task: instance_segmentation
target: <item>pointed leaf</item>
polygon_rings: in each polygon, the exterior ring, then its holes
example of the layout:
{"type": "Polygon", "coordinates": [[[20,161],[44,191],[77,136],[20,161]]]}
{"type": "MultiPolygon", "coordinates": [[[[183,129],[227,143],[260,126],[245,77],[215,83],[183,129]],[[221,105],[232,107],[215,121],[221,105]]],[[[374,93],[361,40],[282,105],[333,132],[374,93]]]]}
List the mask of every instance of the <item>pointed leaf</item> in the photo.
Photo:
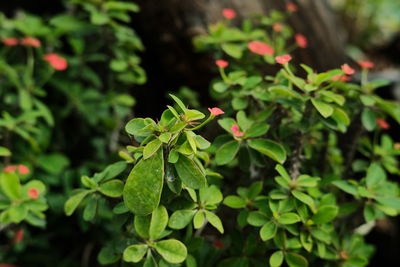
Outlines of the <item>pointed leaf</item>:
{"type": "Polygon", "coordinates": [[[171,263],[179,263],[183,262],[186,258],[187,254],[187,250],[185,245],[181,242],[177,240],[173,239],[168,239],[170,240],[164,240],[157,242],[154,246],[157,252],[167,261],[171,263]]]}
{"type": "Polygon", "coordinates": [[[136,215],[146,215],[151,213],[158,206],[160,199],[163,185],[164,169],[163,151],[160,149],[155,156],[148,159],[141,159],[135,166],[131,172],[126,182],[123,193],[123,197],[127,207],[136,215]]]}
{"type": "Polygon", "coordinates": [[[178,160],[175,165],[176,170],[181,181],[189,187],[193,189],[199,189],[205,187],[207,182],[205,175],[192,159],[191,159],[186,156],[181,154],[178,160]]]}

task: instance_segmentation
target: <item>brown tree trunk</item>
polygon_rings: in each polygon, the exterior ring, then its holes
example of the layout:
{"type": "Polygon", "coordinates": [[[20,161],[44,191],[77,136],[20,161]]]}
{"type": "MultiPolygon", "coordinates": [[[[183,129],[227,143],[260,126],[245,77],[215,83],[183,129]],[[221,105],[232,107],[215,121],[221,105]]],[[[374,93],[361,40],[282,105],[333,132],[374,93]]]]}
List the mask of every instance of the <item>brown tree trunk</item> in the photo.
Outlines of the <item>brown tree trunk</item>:
{"type": "Polygon", "coordinates": [[[290,17],[289,23],[294,29],[297,32],[305,34],[309,40],[309,48],[299,52],[302,61],[313,66],[319,70],[324,70],[337,67],[344,63],[346,59],[343,44],[343,36],[340,26],[326,0],[232,0],[139,0],[142,10],[141,16],[145,21],[146,27],[151,28],[150,32],[162,32],[160,42],[179,42],[183,40],[190,40],[193,36],[205,32],[208,24],[213,23],[222,19],[221,10],[227,7],[235,9],[237,11],[239,19],[247,17],[256,14],[267,14],[272,10],[285,10],[286,3],[291,2],[295,3],[300,9],[290,17]]]}
{"type": "MultiPolygon", "coordinates": [[[[141,7],[141,11],[134,19],[134,28],[138,30],[139,34],[143,40],[147,51],[144,56],[144,63],[150,82],[145,87],[145,91],[152,90],[156,93],[167,90],[176,90],[179,86],[186,85],[198,92],[202,92],[208,88],[210,80],[215,76],[210,69],[213,65],[212,60],[208,55],[194,52],[192,38],[197,35],[205,33],[209,24],[222,20],[221,9],[226,8],[233,8],[239,13],[235,23],[240,23],[241,19],[257,14],[267,14],[273,10],[279,10],[284,11],[289,0],[135,0],[141,7]]],[[[307,64],[320,71],[338,67],[346,61],[343,43],[340,33],[340,28],[331,9],[325,0],[290,0],[300,8],[292,15],[288,23],[294,28],[295,32],[304,34],[309,39],[309,47],[305,49],[298,49],[295,55],[297,61],[307,64]]],[[[151,107],[146,106],[147,112],[151,112],[151,107]]],[[[208,94],[200,94],[204,99],[208,94]]]]}

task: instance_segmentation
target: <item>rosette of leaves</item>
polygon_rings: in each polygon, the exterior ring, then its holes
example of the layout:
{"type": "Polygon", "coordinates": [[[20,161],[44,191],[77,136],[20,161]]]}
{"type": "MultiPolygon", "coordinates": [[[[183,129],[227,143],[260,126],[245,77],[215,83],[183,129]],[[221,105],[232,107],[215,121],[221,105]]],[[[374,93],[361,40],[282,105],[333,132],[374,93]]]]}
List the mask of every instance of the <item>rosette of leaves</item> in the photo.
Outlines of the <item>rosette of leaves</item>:
{"type": "MultiPolygon", "coordinates": [[[[81,183],[85,188],[77,189],[73,191],[72,196],[64,203],[64,210],[67,216],[71,216],[81,203],[84,202],[85,206],[83,213],[84,220],[91,221],[94,219],[99,208],[101,208],[102,197],[118,198],[122,196],[124,184],[120,179],[113,179],[120,175],[127,167],[127,163],[123,161],[108,165],[101,173],[96,173],[93,177],[83,176],[81,178],[81,183]]],[[[116,213],[119,214],[118,210],[126,210],[120,206],[116,213]]]]}
{"type": "Polygon", "coordinates": [[[348,213],[354,211],[361,205],[364,217],[366,223],[385,217],[386,215],[391,216],[397,216],[400,212],[400,193],[398,185],[394,182],[388,181],[386,173],[382,165],[376,162],[374,162],[367,168],[365,177],[358,181],[352,179],[346,180],[337,180],[331,183],[343,191],[353,196],[358,201],[347,205],[346,206],[345,212],[348,213]]]}
{"type": "Polygon", "coordinates": [[[163,260],[173,264],[181,263],[186,259],[187,253],[186,246],[178,240],[174,239],[163,239],[173,231],[166,230],[168,223],[168,214],[167,210],[164,206],[160,205],[148,216],[135,216],[134,223],[134,228],[136,233],[144,242],[128,246],[123,253],[123,260],[127,262],[132,262],[134,263],[139,262],[147,255],[143,266],[157,266],[154,253],[157,252],[162,258],[160,263],[161,265],[163,260]]]}
{"type": "Polygon", "coordinates": [[[247,117],[244,111],[239,111],[236,116],[236,121],[231,118],[226,118],[218,120],[219,125],[230,134],[228,135],[222,135],[215,141],[214,146],[218,148],[215,154],[215,162],[219,165],[224,165],[232,162],[239,155],[238,159],[243,165],[240,167],[246,169],[252,161],[255,165],[264,166],[263,160],[261,155],[264,155],[282,164],[286,159],[286,151],[282,145],[270,139],[262,138],[269,130],[269,126],[265,121],[265,120],[269,113],[258,114],[257,119],[252,119],[247,117]],[[239,127],[242,131],[240,135],[232,131],[233,126],[239,127]]]}
{"type": "Polygon", "coordinates": [[[184,104],[176,97],[171,95],[180,109],[180,114],[174,107],[170,106],[163,113],[158,123],[149,118],[143,119],[133,119],[126,126],[126,130],[140,145],[136,147],[127,148],[134,153],[135,165],[126,182],[123,195],[126,206],[136,215],[146,215],[151,213],[159,204],[165,182],[174,194],[179,194],[182,188],[198,189],[205,188],[207,184],[206,174],[206,170],[201,161],[208,162],[209,159],[208,154],[202,151],[210,146],[209,142],[201,136],[194,133],[194,131],[206,123],[212,118],[211,116],[201,124],[199,126],[199,120],[205,119],[205,115],[199,111],[186,108],[184,104]]]}
{"type": "Polygon", "coordinates": [[[318,257],[326,259],[336,259],[337,255],[332,246],[332,242],[336,235],[335,230],[331,222],[337,216],[339,209],[333,194],[324,194],[316,188],[321,178],[302,175],[293,180],[282,165],[277,165],[276,168],[280,175],[274,178],[279,188],[270,190],[267,196],[260,195],[262,188],[262,183],[258,182],[251,185],[248,189],[242,188],[238,189],[239,196],[227,196],[223,203],[233,208],[240,208],[251,207],[240,213],[238,218],[239,226],[243,227],[247,223],[243,223],[244,219],[249,224],[256,227],[260,227],[259,234],[261,240],[266,241],[273,240],[266,245],[272,249],[279,249],[271,255],[270,260],[271,266],[279,266],[285,261],[290,266],[308,266],[308,261],[302,252],[298,252],[302,250],[315,254],[318,257]]]}
{"type": "Polygon", "coordinates": [[[45,212],[48,208],[45,197],[46,191],[45,185],[40,180],[31,180],[24,184],[21,184],[20,179],[16,173],[4,173],[0,173],[0,224],[20,223],[24,221],[34,226],[41,227],[45,227],[46,223],[45,216],[45,212]],[[37,197],[33,198],[30,197],[28,192],[33,189],[37,193],[37,197]]]}

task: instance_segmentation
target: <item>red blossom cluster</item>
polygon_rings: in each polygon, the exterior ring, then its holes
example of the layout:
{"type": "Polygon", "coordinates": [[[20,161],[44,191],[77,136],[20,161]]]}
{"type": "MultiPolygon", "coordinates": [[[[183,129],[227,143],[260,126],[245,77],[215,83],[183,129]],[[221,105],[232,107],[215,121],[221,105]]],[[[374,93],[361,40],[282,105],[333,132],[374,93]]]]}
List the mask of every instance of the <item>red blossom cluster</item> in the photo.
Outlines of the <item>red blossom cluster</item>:
{"type": "Polygon", "coordinates": [[[30,171],[28,167],[24,165],[20,164],[21,165],[9,165],[3,168],[3,171],[7,173],[18,171],[21,174],[25,175],[30,173],[30,171]]]}

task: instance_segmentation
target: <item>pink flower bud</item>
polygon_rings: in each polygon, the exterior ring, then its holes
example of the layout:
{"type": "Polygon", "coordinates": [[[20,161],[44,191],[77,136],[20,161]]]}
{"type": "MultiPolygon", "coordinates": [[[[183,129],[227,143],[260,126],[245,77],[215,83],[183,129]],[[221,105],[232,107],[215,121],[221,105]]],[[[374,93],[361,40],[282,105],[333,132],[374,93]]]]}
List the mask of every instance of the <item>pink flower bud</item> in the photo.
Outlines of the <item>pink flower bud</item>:
{"type": "Polygon", "coordinates": [[[220,68],[225,68],[230,64],[226,61],[221,59],[217,60],[216,59],[215,64],[220,68]]]}
{"type": "Polygon", "coordinates": [[[289,54],[284,55],[275,57],[276,62],[279,64],[285,64],[289,62],[292,58],[289,54]]]}
{"type": "Polygon", "coordinates": [[[41,41],[36,38],[30,37],[25,37],[21,40],[21,44],[25,46],[38,47],[42,46],[41,45],[41,41]]]}
{"type": "Polygon", "coordinates": [[[17,166],[15,165],[9,165],[5,167],[4,166],[3,171],[7,173],[14,172],[17,170],[17,166]]]}
{"type": "Polygon", "coordinates": [[[273,30],[276,32],[280,32],[284,29],[283,28],[282,24],[276,23],[274,23],[273,26],[273,30]]]}
{"type": "Polygon", "coordinates": [[[32,199],[37,199],[39,196],[39,190],[35,188],[32,188],[28,190],[28,196],[32,199]]]}
{"type": "Polygon", "coordinates": [[[243,136],[244,134],[245,133],[241,132],[239,126],[236,124],[235,124],[231,126],[231,130],[234,136],[239,137],[243,136]]]}
{"type": "Polygon", "coordinates": [[[358,64],[362,67],[360,68],[366,69],[370,69],[374,67],[374,63],[370,61],[358,61],[358,64]]]}
{"type": "Polygon", "coordinates": [[[14,38],[4,38],[2,41],[4,45],[9,46],[14,46],[18,45],[19,42],[18,39],[14,38]]]}
{"type": "Polygon", "coordinates": [[[224,111],[217,107],[213,107],[215,108],[208,108],[208,109],[210,112],[212,116],[217,116],[225,113],[224,112],[224,111]]]}
{"type": "Polygon", "coordinates": [[[306,48],[308,44],[307,39],[304,35],[300,34],[295,34],[295,40],[297,44],[300,48],[306,48]]]}
{"type": "Polygon", "coordinates": [[[265,43],[260,41],[250,41],[252,42],[248,43],[248,49],[252,52],[259,55],[272,55],[274,54],[274,50],[272,47],[265,43]]]}
{"type": "Polygon", "coordinates": [[[49,63],[55,70],[63,71],[63,70],[67,69],[68,65],[68,64],[65,58],[62,57],[57,54],[53,53],[51,53],[43,56],[43,59],[49,63]]]}
{"type": "Polygon", "coordinates": [[[343,64],[341,67],[342,70],[345,74],[350,75],[351,75],[355,73],[355,70],[352,68],[347,64],[343,64]]]}
{"type": "Polygon", "coordinates": [[[226,8],[222,10],[222,14],[224,17],[225,18],[231,20],[229,19],[234,19],[236,16],[236,12],[232,9],[230,8],[226,8]]]}
{"type": "Polygon", "coordinates": [[[376,122],[379,127],[380,128],[386,130],[390,128],[390,124],[387,122],[382,118],[378,118],[377,117],[376,122]]]}
{"type": "Polygon", "coordinates": [[[291,2],[286,4],[286,9],[290,12],[296,12],[298,9],[297,5],[291,2]]]}
{"type": "Polygon", "coordinates": [[[17,229],[15,232],[15,234],[13,239],[14,243],[18,243],[22,242],[22,241],[24,237],[24,230],[22,229],[17,229]]]}
{"type": "Polygon", "coordinates": [[[29,174],[30,172],[29,168],[27,166],[23,165],[18,165],[18,169],[19,173],[26,175],[24,174],[29,174]]]}

